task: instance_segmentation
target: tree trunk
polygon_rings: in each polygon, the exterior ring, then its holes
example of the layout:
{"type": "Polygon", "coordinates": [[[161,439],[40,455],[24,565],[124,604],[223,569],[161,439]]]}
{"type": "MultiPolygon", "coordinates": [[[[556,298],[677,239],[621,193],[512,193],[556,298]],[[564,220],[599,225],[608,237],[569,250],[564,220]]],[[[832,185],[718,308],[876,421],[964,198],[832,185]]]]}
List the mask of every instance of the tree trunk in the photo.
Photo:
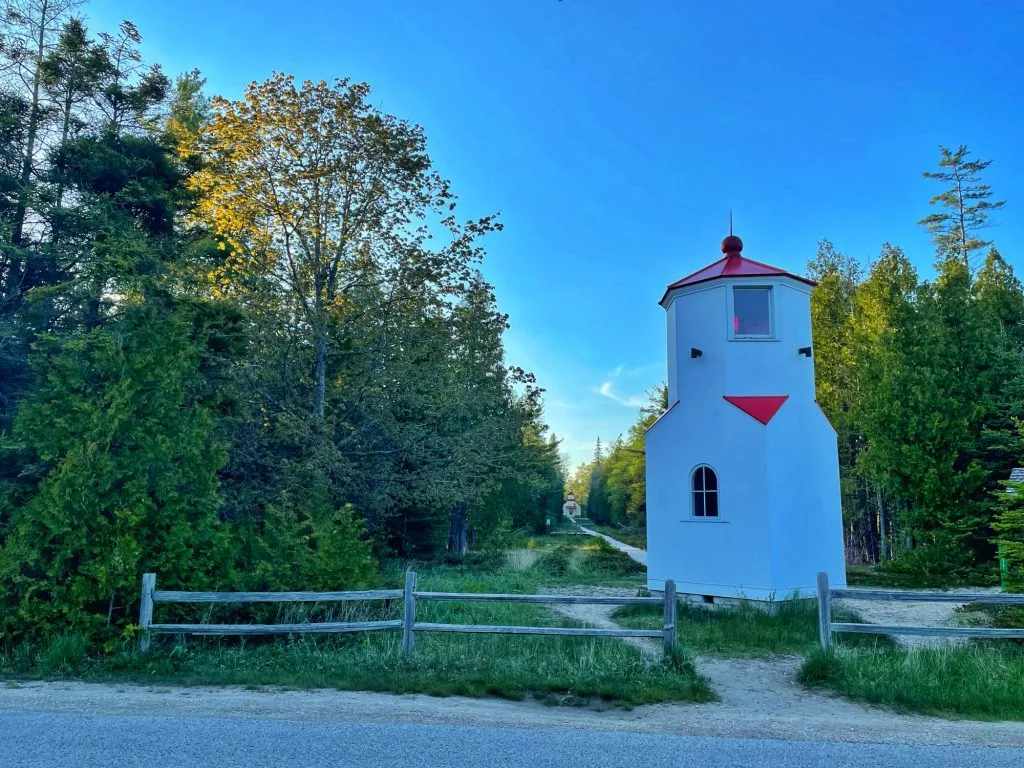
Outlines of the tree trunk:
{"type": "Polygon", "coordinates": [[[881,489],[876,487],[876,500],[879,516],[880,550],[880,557],[881,561],[885,561],[889,559],[888,535],[888,527],[886,511],[881,489]]]}
{"type": "Polygon", "coordinates": [[[450,523],[447,550],[460,556],[464,556],[468,550],[468,511],[465,504],[459,503],[454,506],[450,512],[449,517],[450,523]]]}
{"type": "MultiPolygon", "coordinates": [[[[26,135],[26,146],[21,171],[19,195],[14,218],[11,242],[20,247],[22,243],[27,212],[33,161],[40,118],[40,95],[41,75],[40,66],[45,50],[46,28],[46,16],[48,8],[48,0],[44,0],[41,7],[32,94],[28,127],[26,135]]],[[[18,270],[12,269],[12,275],[18,270]]]]}
{"type": "Polygon", "coordinates": [[[327,342],[326,331],[317,331],[317,336],[315,340],[314,375],[315,386],[314,401],[314,413],[317,418],[323,419],[325,415],[327,342]]]}

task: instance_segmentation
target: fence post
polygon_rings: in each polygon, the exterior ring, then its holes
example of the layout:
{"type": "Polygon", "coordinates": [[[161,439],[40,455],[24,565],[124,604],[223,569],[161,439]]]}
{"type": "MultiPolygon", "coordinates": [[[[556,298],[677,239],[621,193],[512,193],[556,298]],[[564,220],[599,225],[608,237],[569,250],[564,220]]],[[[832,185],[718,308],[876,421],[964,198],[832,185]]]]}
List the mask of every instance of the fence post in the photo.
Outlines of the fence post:
{"type": "Polygon", "coordinates": [[[818,572],[817,577],[818,605],[818,611],[820,642],[823,648],[828,648],[831,644],[832,639],[831,622],[831,594],[827,572],[818,572]]]}
{"type": "Polygon", "coordinates": [[[664,649],[666,654],[670,653],[676,644],[677,630],[676,624],[677,614],[677,598],[675,582],[671,579],[665,581],[663,615],[664,619],[663,626],[663,637],[664,649]]]}
{"type": "Polygon", "coordinates": [[[155,573],[145,573],[142,580],[139,626],[140,624],[139,649],[140,653],[145,653],[149,650],[150,642],[150,627],[152,623],[153,609],[153,592],[155,591],[156,577],[155,573]]]}
{"type": "Polygon", "coordinates": [[[414,639],[413,626],[415,622],[415,593],[417,581],[417,573],[408,570],[405,575],[405,584],[403,600],[403,655],[407,658],[412,656],[414,648],[414,639]]]}

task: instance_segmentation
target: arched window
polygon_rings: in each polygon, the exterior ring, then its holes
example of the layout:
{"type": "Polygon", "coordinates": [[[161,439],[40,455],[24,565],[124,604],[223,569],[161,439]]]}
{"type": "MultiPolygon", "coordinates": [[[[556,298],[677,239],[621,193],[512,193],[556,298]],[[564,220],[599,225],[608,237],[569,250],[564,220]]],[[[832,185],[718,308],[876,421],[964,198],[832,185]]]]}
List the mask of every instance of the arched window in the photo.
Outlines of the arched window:
{"type": "Polygon", "coordinates": [[[698,517],[719,517],[718,483],[717,477],[712,467],[702,465],[695,468],[692,475],[693,516],[698,517]]]}

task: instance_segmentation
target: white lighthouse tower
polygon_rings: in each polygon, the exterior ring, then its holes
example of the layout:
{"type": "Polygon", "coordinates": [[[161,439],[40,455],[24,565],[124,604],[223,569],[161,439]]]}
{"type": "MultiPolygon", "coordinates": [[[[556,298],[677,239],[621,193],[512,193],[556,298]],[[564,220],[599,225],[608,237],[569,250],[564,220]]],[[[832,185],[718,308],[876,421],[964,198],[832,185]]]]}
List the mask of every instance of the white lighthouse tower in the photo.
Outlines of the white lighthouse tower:
{"type": "Polygon", "coordinates": [[[668,286],[660,304],[666,309],[668,344],[668,409],[646,434],[648,577],[651,590],[661,590],[665,579],[674,579],[678,590],[713,601],[715,597],[775,600],[814,593],[817,571],[826,571],[832,585],[846,586],[836,434],[816,402],[810,308],[811,281],[743,257],[741,238],[731,235],[722,241],[722,259],[668,286]]]}

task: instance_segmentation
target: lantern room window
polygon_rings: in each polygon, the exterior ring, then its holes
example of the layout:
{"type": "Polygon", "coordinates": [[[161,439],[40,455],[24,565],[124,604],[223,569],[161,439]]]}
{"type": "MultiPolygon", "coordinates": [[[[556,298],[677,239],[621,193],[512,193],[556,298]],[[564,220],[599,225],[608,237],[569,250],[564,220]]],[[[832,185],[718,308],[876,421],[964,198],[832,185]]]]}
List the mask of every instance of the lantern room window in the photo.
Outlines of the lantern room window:
{"type": "Polygon", "coordinates": [[[717,518],[719,514],[719,505],[717,476],[712,468],[704,464],[695,468],[692,477],[692,490],[693,516],[699,518],[717,518]]]}
{"type": "Polygon", "coordinates": [[[735,339],[773,339],[773,315],[772,288],[768,286],[734,286],[732,290],[731,337],[735,339]]]}

